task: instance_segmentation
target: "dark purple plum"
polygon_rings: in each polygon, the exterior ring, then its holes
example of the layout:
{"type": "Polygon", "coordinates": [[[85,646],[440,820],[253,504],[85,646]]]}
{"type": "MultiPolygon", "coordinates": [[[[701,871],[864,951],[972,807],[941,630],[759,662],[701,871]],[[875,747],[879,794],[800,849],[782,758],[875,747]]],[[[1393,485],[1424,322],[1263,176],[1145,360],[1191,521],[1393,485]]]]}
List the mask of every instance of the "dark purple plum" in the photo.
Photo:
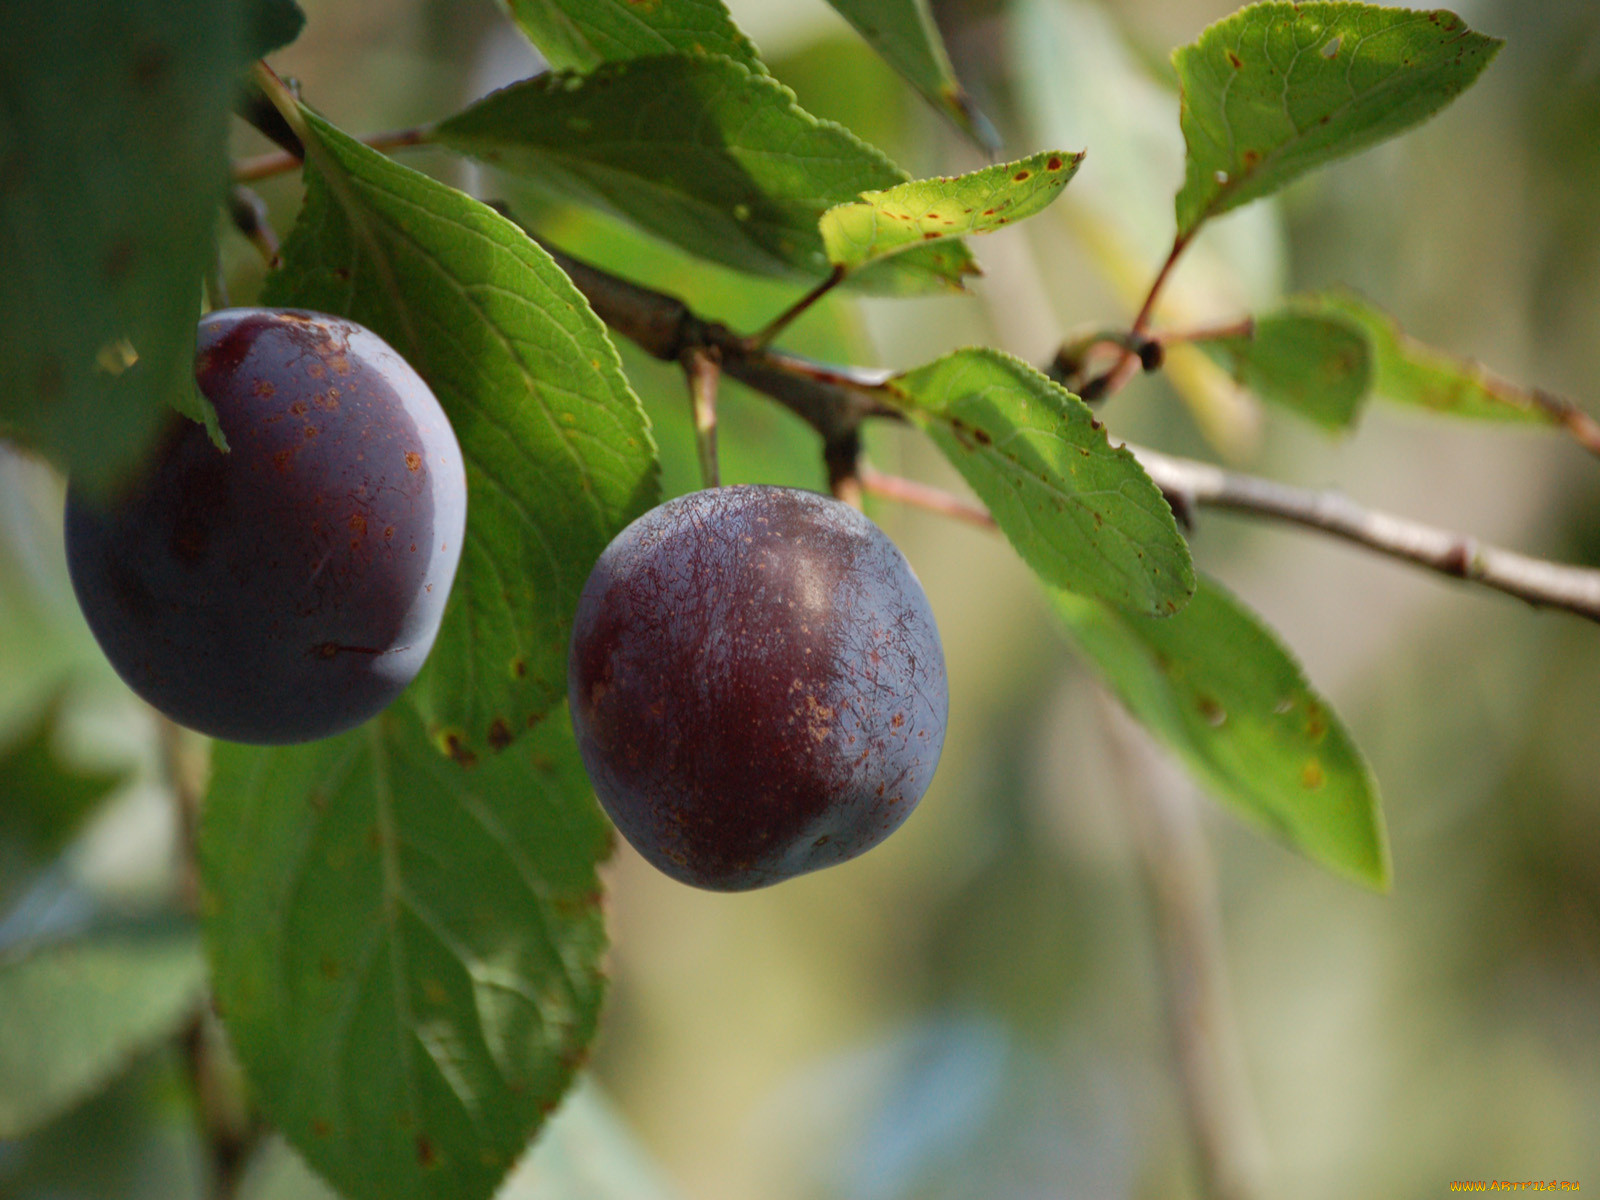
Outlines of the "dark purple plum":
{"type": "Polygon", "coordinates": [[[605,549],[581,593],[569,659],[570,711],[583,758],[602,804],[625,838],[660,870],[691,885],[729,891],[760,887],[852,858],[877,844],[905,820],[934,776],[947,721],[948,693],[941,642],[924,592],[901,553],[875,524],[845,504],[810,492],[763,485],[708,489],[670,501],[634,521],[605,549]]]}
{"type": "Polygon", "coordinates": [[[216,411],[231,452],[217,451],[200,425],[178,418],[147,469],[124,491],[102,504],[69,488],[65,544],[74,589],[91,629],[118,674],[143,698],[177,722],[218,738],[264,745],[305,741],[340,733],[381,711],[416,677],[433,643],[461,552],[466,509],[466,481],[459,445],[437,400],[417,373],[376,334],[343,318],[293,310],[231,309],[205,316],[197,331],[196,379],[216,411]]]}

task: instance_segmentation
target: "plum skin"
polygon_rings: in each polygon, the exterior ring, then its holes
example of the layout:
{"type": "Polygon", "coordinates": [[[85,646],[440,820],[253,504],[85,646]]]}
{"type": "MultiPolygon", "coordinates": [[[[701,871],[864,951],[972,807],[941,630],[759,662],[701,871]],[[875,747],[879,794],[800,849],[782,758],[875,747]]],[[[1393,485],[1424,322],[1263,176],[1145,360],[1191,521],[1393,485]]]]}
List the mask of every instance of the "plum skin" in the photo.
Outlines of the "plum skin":
{"type": "Polygon", "coordinates": [[[906,819],[934,776],[947,722],[948,690],[941,642],[926,596],[903,556],[882,531],[854,508],[815,493],[767,485],[713,488],[671,500],[631,523],[603,552],[580,595],[569,659],[569,700],[580,751],[602,805],[627,841],[665,874],[700,887],[727,892],[760,887],[852,858],[879,843],[906,819]]]}
{"type": "Polygon", "coordinates": [[[80,607],[110,663],[136,693],[179,723],[224,740],[278,745],[326,737],[359,724],[386,707],[417,675],[435,639],[461,551],[466,511],[466,480],[461,452],[445,414],[421,377],[376,334],[344,318],[294,310],[227,309],[204,316],[197,327],[196,380],[215,409],[230,452],[217,451],[200,425],[178,418],[134,483],[102,504],[69,487],[65,527],[68,566],[80,607]]]}

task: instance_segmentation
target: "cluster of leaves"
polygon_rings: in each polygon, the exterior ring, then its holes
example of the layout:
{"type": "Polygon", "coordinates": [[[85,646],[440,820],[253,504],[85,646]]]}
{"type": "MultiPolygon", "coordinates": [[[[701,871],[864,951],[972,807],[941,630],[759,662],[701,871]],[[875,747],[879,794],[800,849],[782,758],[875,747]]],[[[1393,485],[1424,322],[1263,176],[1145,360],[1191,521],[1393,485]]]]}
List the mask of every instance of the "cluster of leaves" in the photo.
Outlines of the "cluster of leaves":
{"type": "MultiPolygon", "coordinates": [[[[471,510],[460,572],[432,659],[403,702],[361,730],[302,748],[215,747],[200,852],[209,982],[262,1111],[348,1197],[488,1197],[568,1086],[598,1023],[604,938],[595,869],[609,846],[561,712],[569,623],[584,576],[610,537],[659,499],[657,450],[607,331],[551,256],[500,211],[368,148],[258,74],[305,149],[305,203],[261,302],[345,314],[382,334],[425,376],[451,417],[468,464],[471,510]]],[[[0,428],[88,480],[109,484],[136,462],[186,371],[198,281],[213,253],[212,219],[225,182],[225,114],[245,64],[299,31],[291,0],[131,5],[102,0],[48,18],[9,13],[0,59],[7,80],[0,170],[21,184],[0,190],[0,259],[9,264],[0,324],[0,428]]],[[[424,137],[741,272],[894,296],[956,290],[977,268],[963,240],[1041,212],[1071,180],[1084,155],[1052,149],[954,178],[915,180],[849,131],[804,113],[716,0],[509,0],[511,17],[553,66],[427,128],[424,137]]],[[[1041,581],[1068,634],[1136,715],[1175,750],[1219,799],[1336,872],[1382,887],[1389,870],[1376,790],[1357,747],[1277,638],[1221,585],[1197,575],[1167,502],[1130,452],[1112,443],[1086,403],[1032,366],[989,349],[962,349],[886,380],[881,396],[946,454],[1041,581]]],[[[1188,162],[1176,205],[1174,260],[1205,222],[1431,115],[1472,82],[1499,46],[1450,16],[1348,3],[1261,3],[1220,22],[1175,55],[1188,162]]],[[[1185,335],[1255,392],[1333,429],[1350,425],[1368,393],[1473,417],[1549,420],[1532,398],[1413,343],[1358,296],[1301,296],[1252,320],[1185,335]]],[[[52,1059],[50,1045],[0,1037],[0,1137],[34,1129],[191,1011],[199,974],[192,940],[163,931],[0,961],[0,1006],[73,1004],[97,1036],[52,1059]],[[115,979],[126,1003],[96,1009],[81,994],[115,979]]],[[[914,87],[981,143],[990,133],[955,81],[923,0],[834,4],[914,87]]],[[[36,730],[0,754],[0,786],[39,770],[49,751],[36,730]]],[[[64,802],[76,810],[104,791],[92,779],[64,802]]]]}

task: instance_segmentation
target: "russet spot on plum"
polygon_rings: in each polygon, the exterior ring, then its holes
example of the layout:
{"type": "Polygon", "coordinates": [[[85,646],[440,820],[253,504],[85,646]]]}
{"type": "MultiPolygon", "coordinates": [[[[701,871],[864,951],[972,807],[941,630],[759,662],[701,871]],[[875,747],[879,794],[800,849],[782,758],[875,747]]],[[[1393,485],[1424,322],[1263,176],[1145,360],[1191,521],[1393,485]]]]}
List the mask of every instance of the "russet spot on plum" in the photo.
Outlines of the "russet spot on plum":
{"type": "Polygon", "coordinates": [[[687,883],[722,891],[756,888],[852,858],[877,844],[904,821],[933,778],[944,736],[949,696],[941,644],[927,599],[905,559],[884,533],[857,511],[828,497],[783,487],[742,486],[710,489],[671,500],[630,524],[601,555],[580,597],[569,659],[569,699],[580,750],[602,804],[626,839],[659,869],[687,883]]]}
{"type": "Polygon", "coordinates": [[[462,548],[467,498],[462,455],[444,412],[420,376],[375,333],[343,318],[293,310],[229,309],[207,315],[197,329],[196,381],[215,409],[230,452],[219,452],[200,425],[180,418],[136,481],[103,504],[69,488],[65,543],[73,587],[91,629],[118,674],[147,701],[179,723],[223,739],[268,744],[312,740],[350,729],[385,708],[417,675],[435,638],[462,548]]]}

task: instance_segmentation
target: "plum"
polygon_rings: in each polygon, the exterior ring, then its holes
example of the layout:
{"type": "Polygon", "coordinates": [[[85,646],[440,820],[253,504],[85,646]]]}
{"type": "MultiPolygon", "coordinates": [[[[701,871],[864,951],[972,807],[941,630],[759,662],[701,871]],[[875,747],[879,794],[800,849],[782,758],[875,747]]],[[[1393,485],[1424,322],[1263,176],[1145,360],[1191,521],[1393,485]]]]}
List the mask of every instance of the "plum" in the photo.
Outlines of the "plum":
{"type": "Polygon", "coordinates": [[[387,706],[419,672],[436,635],[461,551],[466,511],[466,480],[459,445],[440,405],[418,374],[375,333],[340,317],[293,310],[229,309],[203,317],[197,331],[196,380],[213,405],[230,450],[219,452],[200,425],[179,418],[135,481],[103,503],[69,487],[65,547],[73,586],[90,628],[118,674],[143,698],[177,722],[218,738],[267,745],[323,738],[357,725],[387,706]]]}
{"type": "Polygon", "coordinates": [[[877,844],[905,820],[933,777],[944,737],[949,697],[941,642],[926,596],[902,554],[879,528],[848,505],[810,492],[769,486],[712,488],[674,499],[632,522],[603,552],[580,594],[569,658],[569,706],[581,753],[602,805],[628,842],[663,872],[689,884],[725,892],[760,887],[852,858],[877,844]]]}

